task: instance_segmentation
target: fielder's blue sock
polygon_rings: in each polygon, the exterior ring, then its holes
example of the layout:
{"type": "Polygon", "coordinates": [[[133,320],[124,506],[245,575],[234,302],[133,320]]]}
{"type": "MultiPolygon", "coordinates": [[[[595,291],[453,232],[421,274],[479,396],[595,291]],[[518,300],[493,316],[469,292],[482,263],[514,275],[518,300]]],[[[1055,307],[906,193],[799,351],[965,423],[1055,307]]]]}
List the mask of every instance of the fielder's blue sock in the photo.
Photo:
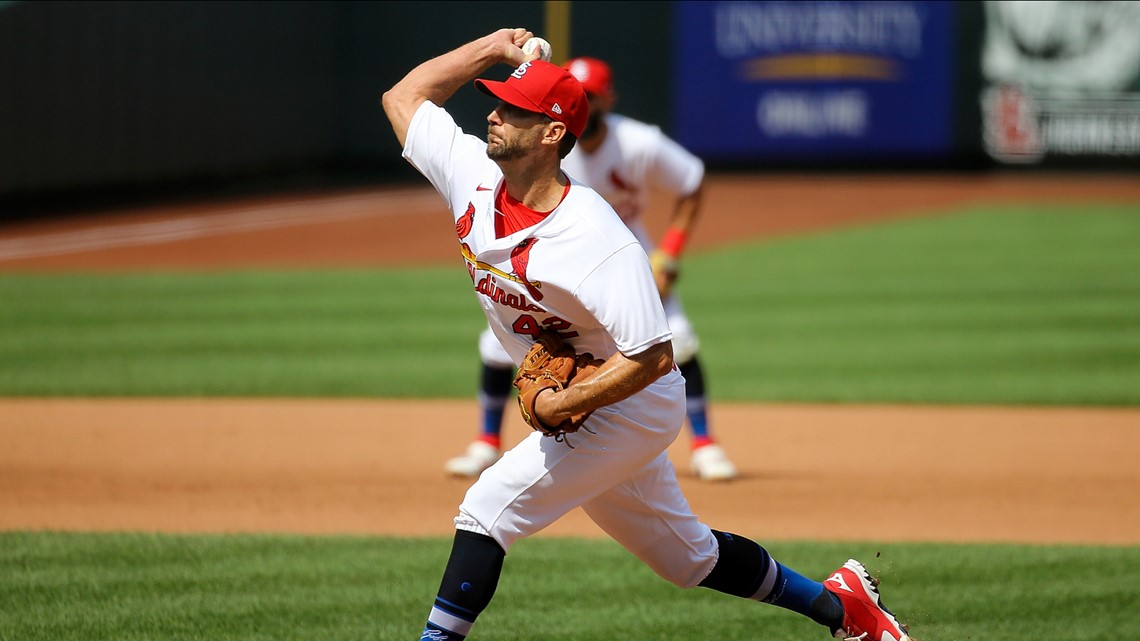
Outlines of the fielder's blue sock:
{"type": "Polygon", "coordinates": [[[481,439],[498,447],[505,408],[513,382],[513,369],[509,367],[503,368],[490,365],[483,363],[481,368],[479,401],[482,409],[481,439]]]}
{"type": "Polygon", "coordinates": [[[490,442],[499,440],[504,413],[505,398],[488,399],[481,396],[482,412],[482,422],[480,434],[483,439],[490,442]]]}
{"type": "Polygon", "coordinates": [[[689,421],[693,439],[696,441],[707,441],[711,442],[708,432],[708,423],[705,399],[703,397],[698,399],[688,399],[686,406],[687,417],[689,421]]]}
{"type": "Polygon", "coordinates": [[[695,446],[712,443],[708,430],[707,408],[704,375],[698,358],[695,356],[678,367],[686,381],[686,412],[689,422],[695,446]]]}

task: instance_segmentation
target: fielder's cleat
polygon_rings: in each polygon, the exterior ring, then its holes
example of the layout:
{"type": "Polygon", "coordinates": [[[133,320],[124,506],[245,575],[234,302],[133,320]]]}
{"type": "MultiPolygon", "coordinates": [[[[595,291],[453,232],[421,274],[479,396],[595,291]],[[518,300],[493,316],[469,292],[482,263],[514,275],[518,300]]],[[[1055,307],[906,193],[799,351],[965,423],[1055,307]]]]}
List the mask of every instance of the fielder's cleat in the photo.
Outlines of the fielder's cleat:
{"type": "Polygon", "coordinates": [[[700,480],[713,482],[731,480],[737,478],[737,470],[724,451],[718,444],[707,444],[692,451],[690,463],[692,471],[700,480]]]}
{"type": "Polygon", "coordinates": [[[910,641],[908,628],[898,622],[893,613],[882,604],[878,589],[878,580],[870,576],[864,566],[854,559],[850,559],[823,582],[824,587],[839,598],[844,610],[842,626],[834,634],[835,638],[847,641],[910,641]]]}
{"type": "Polygon", "coordinates": [[[498,460],[500,453],[498,449],[483,441],[475,441],[470,444],[463,455],[448,460],[445,464],[445,471],[448,475],[463,477],[476,477],[498,460]]]}

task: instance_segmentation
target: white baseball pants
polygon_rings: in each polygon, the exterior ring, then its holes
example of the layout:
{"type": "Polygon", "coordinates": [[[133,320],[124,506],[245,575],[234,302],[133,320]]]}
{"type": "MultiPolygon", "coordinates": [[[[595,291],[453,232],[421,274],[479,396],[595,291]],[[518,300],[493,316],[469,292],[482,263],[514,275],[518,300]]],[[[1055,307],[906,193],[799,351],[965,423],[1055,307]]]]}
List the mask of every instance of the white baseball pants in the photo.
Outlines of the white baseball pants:
{"type": "Polygon", "coordinates": [[[585,425],[596,433],[592,434],[584,429],[567,437],[574,448],[534,432],[488,469],[467,492],[455,521],[457,528],[489,535],[507,551],[516,540],[538,532],[579,505],[600,528],[668,581],[682,587],[694,587],[706,577],[716,563],[718,547],[709,527],[697,520],[680,489],[666,449],[679,433],[685,410],[684,379],[679,375],[668,376],[628,400],[595,411],[585,425]]]}

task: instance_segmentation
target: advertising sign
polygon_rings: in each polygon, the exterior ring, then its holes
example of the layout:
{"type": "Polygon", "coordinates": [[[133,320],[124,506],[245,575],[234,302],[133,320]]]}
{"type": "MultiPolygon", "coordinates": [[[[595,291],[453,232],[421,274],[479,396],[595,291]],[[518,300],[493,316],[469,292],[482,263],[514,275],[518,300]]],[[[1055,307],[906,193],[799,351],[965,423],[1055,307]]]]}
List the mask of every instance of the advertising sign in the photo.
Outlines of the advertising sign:
{"type": "Polygon", "coordinates": [[[1083,158],[1140,158],[1140,1],[1104,2],[1059,1],[1055,2],[986,2],[986,26],[982,54],[982,70],[987,85],[980,97],[983,117],[983,141],[987,152],[1001,163],[1036,164],[1048,158],[1075,160],[1083,158]]]}
{"type": "Polygon", "coordinates": [[[952,112],[953,6],[951,2],[802,2],[679,2],[675,14],[674,132],[681,143],[707,159],[740,160],[789,159],[800,160],[877,157],[890,158],[945,154],[951,147],[952,112]]]}

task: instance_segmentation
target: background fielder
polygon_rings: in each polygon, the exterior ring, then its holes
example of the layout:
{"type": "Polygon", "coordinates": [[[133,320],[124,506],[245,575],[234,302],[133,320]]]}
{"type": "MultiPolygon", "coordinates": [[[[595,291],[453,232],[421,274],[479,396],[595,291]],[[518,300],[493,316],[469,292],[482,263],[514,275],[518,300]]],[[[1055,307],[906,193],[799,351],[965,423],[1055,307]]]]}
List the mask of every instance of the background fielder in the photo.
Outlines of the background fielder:
{"type": "Polygon", "coordinates": [[[495,335],[517,365],[543,331],[557,331],[578,354],[588,352],[606,359],[597,370],[566,388],[542,391],[530,409],[542,425],[558,425],[572,417],[589,415],[584,431],[574,434],[574,446],[534,431],[483,473],[467,491],[455,520],[457,534],[420,641],[462,641],[494,595],[507,550],[519,539],[539,531],[579,506],[599,527],[664,578],[683,588],[703,587],[789,609],[826,626],[836,637],[869,641],[907,641],[907,634],[878,600],[878,593],[862,566],[852,559],[821,583],[806,578],[776,562],[764,548],[741,536],[713,530],[696,518],[681,492],[666,449],[679,433],[684,417],[685,381],[673,362],[671,334],[645,252],[604,199],[560,170],[560,162],[585,127],[588,108],[583,88],[565,69],[526,57],[520,48],[532,34],[524,29],[503,29],[417,66],[382,97],[384,108],[407,158],[447,201],[476,296],[495,335]],[[505,82],[476,81],[476,87],[500,100],[488,116],[487,142],[463,133],[441,105],[460,87],[497,62],[519,65],[505,82]]]}
{"type": "MultiPolygon", "coordinates": [[[[704,173],[704,163],[654,126],[612,112],[616,98],[610,65],[596,58],[582,57],[568,61],[564,66],[582,85],[588,98],[590,114],[581,138],[561,165],[567,174],[591,187],[605,198],[633,233],[651,259],[654,276],[673,335],[674,358],[686,380],[686,413],[692,436],[690,466],[696,477],[708,481],[724,481],[736,478],[738,472],[721,445],[715,441],[708,422],[705,379],[698,356],[699,340],[673,288],[678,272],[677,262],[699,215],[704,173]],[[670,223],[658,248],[653,244],[643,219],[653,189],[669,194],[674,202],[670,223]]],[[[511,390],[513,362],[488,327],[479,337],[481,364],[480,387],[481,431],[463,454],[445,462],[445,472],[457,476],[475,477],[500,457],[502,421],[511,390]]]]}

